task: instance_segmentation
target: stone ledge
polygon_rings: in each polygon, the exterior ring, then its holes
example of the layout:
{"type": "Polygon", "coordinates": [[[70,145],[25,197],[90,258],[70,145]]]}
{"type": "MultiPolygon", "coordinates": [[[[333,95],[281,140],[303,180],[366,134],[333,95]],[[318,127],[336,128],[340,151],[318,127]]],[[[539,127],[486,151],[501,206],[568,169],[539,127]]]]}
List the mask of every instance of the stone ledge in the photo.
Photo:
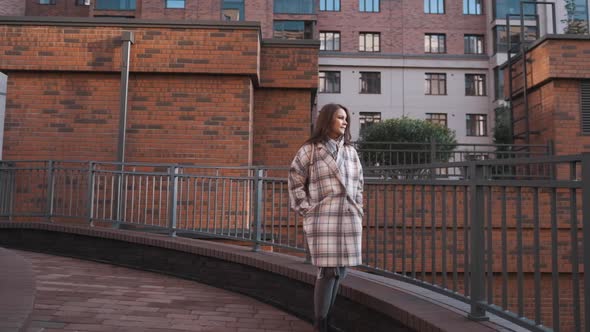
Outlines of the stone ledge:
{"type": "MultiPolygon", "coordinates": [[[[248,295],[287,311],[307,320],[312,320],[312,299],[315,268],[308,264],[304,264],[303,259],[289,255],[266,252],[253,252],[250,248],[228,244],[151,234],[131,231],[84,227],[45,223],[30,223],[0,222],[0,246],[57,254],[93,260],[175,275],[248,295]]],[[[343,282],[341,293],[335,307],[333,325],[343,331],[473,331],[508,331],[494,324],[469,321],[464,315],[420,297],[393,287],[383,278],[378,279],[364,272],[352,271],[343,282]]]]}

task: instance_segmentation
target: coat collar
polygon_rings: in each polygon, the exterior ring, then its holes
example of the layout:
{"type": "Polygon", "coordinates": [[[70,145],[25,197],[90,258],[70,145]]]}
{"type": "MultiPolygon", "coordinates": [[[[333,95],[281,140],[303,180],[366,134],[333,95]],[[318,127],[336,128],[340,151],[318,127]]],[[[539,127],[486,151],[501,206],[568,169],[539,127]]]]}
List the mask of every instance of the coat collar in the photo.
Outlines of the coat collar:
{"type": "Polygon", "coordinates": [[[345,187],[339,167],[338,167],[334,158],[324,143],[320,142],[321,143],[317,143],[318,152],[318,158],[322,160],[327,163],[329,169],[336,177],[341,185],[345,187]]]}

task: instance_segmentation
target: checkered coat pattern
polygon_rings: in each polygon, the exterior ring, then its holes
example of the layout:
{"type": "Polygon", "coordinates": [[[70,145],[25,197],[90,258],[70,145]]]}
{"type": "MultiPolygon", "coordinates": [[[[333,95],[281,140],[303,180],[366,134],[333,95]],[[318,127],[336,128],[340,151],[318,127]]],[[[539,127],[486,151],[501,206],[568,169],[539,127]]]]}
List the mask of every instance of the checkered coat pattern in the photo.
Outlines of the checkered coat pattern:
{"type": "Polygon", "coordinates": [[[332,155],[324,144],[316,143],[313,149],[311,144],[306,144],[299,149],[290,167],[288,182],[291,207],[297,212],[304,217],[303,226],[313,265],[320,267],[353,266],[361,264],[362,215],[363,217],[362,200],[363,181],[362,168],[356,150],[351,146],[343,145],[341,154],[344,164],[341,171],[332,155]]]}

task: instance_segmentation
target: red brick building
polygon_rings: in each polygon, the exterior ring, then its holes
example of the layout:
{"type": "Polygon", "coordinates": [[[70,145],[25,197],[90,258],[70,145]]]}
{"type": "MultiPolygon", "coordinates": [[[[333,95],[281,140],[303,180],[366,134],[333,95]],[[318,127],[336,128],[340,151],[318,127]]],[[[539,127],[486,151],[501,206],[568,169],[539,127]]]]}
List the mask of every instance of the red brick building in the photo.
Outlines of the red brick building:
{"type": "MultiPolygon", "coordinates": [[[[521,56],[512,66],[512,85],[513,117],[515,121],[514,131],[526,134],[516,138],[516,143],[526,142],[528,136],[532,144],[542,144],[548,140],[553,140],[556,154],[560,155],[581,153],[590,149],[590,37],[578,35],[559,36],[549,35],[536,42],[526,54],[526,95],[524,87],[524,68],[521,56]]],[[[508,80],[505,85],[506,96],[510,94],[508,80]]],[[[506,73],[505,77],[511,77],[506,73]]]]}
{"type": "Polygon", "coordinates": [[[134,41],[130,48],[127,120],[125,134],[125,162],[171,162],[206,165],[286,165],[309,132],[311,111],[317,84],[318,43],[313,41],[274,41],[261,39],[261,26],[256,23],[232,22],[191,22],[89,18],[80,19],[38,18],[0,18],[0,34],[7,37],[0,39],[0,71],[8,76],[3,154],[4,159],[63,159],[117,161],[122,71],[122,37],[125,31],[133,33],[134,41]]]}

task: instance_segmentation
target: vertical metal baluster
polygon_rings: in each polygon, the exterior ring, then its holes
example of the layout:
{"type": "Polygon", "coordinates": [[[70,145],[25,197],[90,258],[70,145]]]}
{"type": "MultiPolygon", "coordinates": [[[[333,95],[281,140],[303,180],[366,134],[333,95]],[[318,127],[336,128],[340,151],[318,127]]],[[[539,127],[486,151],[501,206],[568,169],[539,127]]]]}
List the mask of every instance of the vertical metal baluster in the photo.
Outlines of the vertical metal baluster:
{"type": "Polygon", "coordinates": [[[506,187],[503,185],[501,193],[502,197],[501,204],[501,221],[502,233],[501,237],[502,263],[502,309],[508,310],[508,256],[507,241],[508,243],[507,234],[507,212],[506,187]]]}
{"type": "Polygon", "coordinates": [[[542,299],[541,288],[540,261],[540,230],[539,207],[539,188],[534,188],[533,204],[534,240],[534,274],[535,282],[534,280],[535,298],[535,322],[537,325],[541,324],[541,303],[542,299]]]}
{"type": "Polygon", "coordinates": [[[402,239],[401,243],[402,259],[402,275],[406,276],[406,221],[406,185],[402,185],[402,220],[401,227],[402,227],[401,231],[402,239]]]}
{"type": "Polygon", "coordinates": [[[441,200],[442,216],[441,223],[442,221],[441,230],[441,258],[442,270],[441,268],[442,276],[442,287],[446,289],[447,287],[447,259],[446,259],[448,247],[447,244],[446,231],[447,233],[446,224],[446,218],[447,214],[446,205],[446,186],[441,186],[441,200]]]}
{"type": "Polygon", "coordinates": [[[383,200],[383,217],[382,221],[383,225],[383,239],[382,243],[383,263],[382,269],[387,271],[388,269],[387,250],[387,245],[388,239],[387,235],[388,229],[387,197],[387,193],[389,189],[388,185],[384,184],[383,187],[384,187],[383,200]]]}
{"type": "Polygon", "coordinates": [[[378,214],[378,203],[379,199],[380,185],[376,185],[376,191],[374,199],[374,218],[373,241],[373,255],[374,262],[373,266],[376,267],[378,266],[378,253],[377,255],[378,247],[378,231],[379,227],[378,214]]]}
{"type": "Polygon", "coordinates": [[[233,194],[233,190],[234,182],[231,178],[229,181],[229,195],[228,208],[227,223],[228,235],[231,235],[231,218],[232,214],[233,194]]]}
{"type": "Polygon", "coordinates": [[[114,180],[115,178],[112,174],[111,176],[111,193],[110,195],[111,209],[109,209],[110,213],[109,218],[110,220],[114,220],[114,218],[113,211],[114,213],[113,205],[117,203],[114,200],[114,191],[115,193],[114,186],[114,180]]]}
{"type": "Polygon", "coordinates": [[[426,190],[426,186],[422,184],[421,191],[422,189],[421,196],[421,208],[422,212],[421,225],[421,252],[422,256],[421,261],[421,280],[426,282],[426,250],[427,252],[426,245],[426,190]]]}
{"type": "MultiPolygon", "coordinates": [[[[254,188],[253,187],[249,185],[251,184],[252,180],[244,180],[243,191],[243,203],[242,207],[243,213],[243,217],[244,217],[241,222],[242,236],[242,238],[245,238],[245,232],[247,227],[250,233],[249,223],[248,225],[247,223],[249,220],[249,215],[246,214],[249,213],[250,209],[248,209],[247,200],[248,195],[250,192],[250,188],[254,188]]],[[[251,196],[250,199],[252,199],[251,196]]]]}
{"type": "Polygon", "coordinates": [[[240,182],[238,179],[236,182],[236,195],[235,204],[234,223],[234,231],[235,237],[238,237],[238,222],[240,194],[240,182]]]}
{"type": "Polygon", "coordinates": [[[391,271],[395,273],[398,271],[397,266],[397,253],[396,249],[397,241],[396,237],[397,227],[397,185],[393,183],[392,188],[392,198],[393,202],[392,221],[392,242],[391,246],[392,250],[392,267],[391,271]]]}
{"type": "Polygon", "coordinates": [[[215,177],[215,187],[214,206],[214,218],[213,233],[217,233],[216,230],[218,226],[218,204],[219,198],[218,200],[219,195],[219,191],[218,188],[219,188],[218,184],[219,178],[217,177],[215,177]]]}
{"type": "MultiPolygon", "coordinates": [[[[224,177],[222,180],[222,199],[221,218],[221,222],[220,220],[221,228],[220,233],[224,235],[224,229],[225,231],[224,225],[226,221],[226,191],[227,193],[226,186],[227,181],[224,177]]],[[[229,231],[228,234],[229,236],[229,231]]]]}
{"type": "MultiPolygon", "coordinates": [[[[365,237],[366,249],[367,247],[368,249],[369,241],[369,230],[370,230],[369,226],[370,216],[370,212],[368,208],[365,215],[366,225],[365,237]]],[[[364,260],[365,264],[368,264],[369,260],[369,249],[365,250],[364,254],[365,256],[364,260]]],[[[367,190],[367,203],[371,202],[371,190],[367,190]]]]}
{"type": "Polygon", "coordinates": [[[470,220],[469,215],[469,196],[468,192],[469,190],[468,186],[464,186],[463,199],[464,205],[463,209],[464,215],[464,223],[463,227],[464,231],[464,237],[463,241],[464,245],[464,282],[465,296],[470,296],[470,291],[469,276],[468,268],[470,263],[469,252],[470,252],[469,243],[470,238],[469,237],[470,220]]]}
{"type": "MultiPolygon", "coordinates": [[[[580,290],[579,261],[578,256],[578,238],[577,203],[576,189],[572,187],[569,191],[570,201],[570,216],[571,222],[570,226],[571,232],[571,239],[570,243],[571,247],[572,288],[573,298],[572,309],[573,311],[574,331],[581,331],[580,290]]],[[[572,162],[570,165],[570,181],[576,181],[576,162],[572,162]]],[[[586,330],[590,330],[590,327],[586,327],[586,330]]]]}
{"type": "Polygon", "coordinates": [[[524,285],[523,262],[523,237],[522,230],[523,232],[522,221],[522,187],[517,187],[516,217],[517,231],[517,287],[518,305],[517,312],[519,317],[524,317],[524,285]]]}
{"type": "Polygon", "coordinates": [[[163,196],[162,198],[163,177],[161,174],[159,177],[159,191],[158,198],[159,196],[158,209],[158,226],[162,227],[162,208],[163,196]]]}
{"type": "Polygon", "coordinates": [[[457,239],[457,221],[458,215],[457,188],[456,184],[453,188],[453,203],[452,220],[453,234],[452,239],[453,243],[452,248],[453,256],[452,254],[453,276],[453,283],[452,290],[457,293],[458,285],[458,257],[457,250],[458,252],[457,239]]]}
{"type": "Polygon", "coordinates": [[[279,201],[279,226],[278,243],[283,244],[284,244],[282,240],[282,235],[284,230],[283,219],[283,210],[284,205],[283,201],[283,197],[285,193],[284,188],[284,182],[281,181],[279,187],[280,192],[279,201]]]}
{"type": "Polygon", "coordinates": [[[155,189],[156,177],[154,176],[152,176],[152,191],[151,195],[152,199],[151,204],[151,225],[154,225],[155,209],[155,194],[156,196],[155,189]]]}
{"type": "Polygon", "coordinates": [[[132,175],[132,180],[131,199],[131,205],[130,210],[131,214],[130,219],[129,221],[132,223],[134,222],[135,198],[135,180],[136,174],[132,175]]]}
{"type": "Polygon", "coordinates": [[[553,330],[556,332],[560,332],[560,309],[559,286],[559,273],[558,248],[559,244],[558,237],[557,212],[557,197],[556,188],[552,188],[551,197],[551,227],[552,271],[553,309],[553,330]]]}
{"type": "Polygon", "coordinates": [[[434,183],[431,188],[431,282],[434,286],[436,283],[436,189],[434,183]]]}
{"type": "MultiPolygon", "coordinates": [[[[275,234],[275,194],[276,190],[275,185],[275,180],[270,183],[272,184],[271,189],[272,194],[271,199],[271,240],[274,244],[275,240],[274,238],[275,234]]],[[[267,191],[263,192],[267,194],[267,191]]],[[[264,214],[266,217],[266,212],[264,214]]],[[[266,201],[266,198],[263,200],[266,201]]]]}
{"type": "Polygon", "coordinates": [[[493,284],[494,280],[493,261],[494,256],[493,253],[493,242],[492,244],[493,236],[492,229],[493,225],[492,220],[492,187],[491,185],[487,187],[487,204],[486,208],[487,220],[487,240],[486,244],[487,248],[487,294],[487,300],[489,304],[494,303],[493,296],[493,284]]]}
{"type": "Polygon", "coordinates": [[[411,198],[412,202],[411,207],[412,211],[411,228],[411,250],[412,254],[411,267],[411,275],[413,279],[416,279],[416,257],[415,253],[416,247],[416,213],[417,215],[416,206],[416,186],[415,183],[412,187],[412,191],[411,198]]]}

